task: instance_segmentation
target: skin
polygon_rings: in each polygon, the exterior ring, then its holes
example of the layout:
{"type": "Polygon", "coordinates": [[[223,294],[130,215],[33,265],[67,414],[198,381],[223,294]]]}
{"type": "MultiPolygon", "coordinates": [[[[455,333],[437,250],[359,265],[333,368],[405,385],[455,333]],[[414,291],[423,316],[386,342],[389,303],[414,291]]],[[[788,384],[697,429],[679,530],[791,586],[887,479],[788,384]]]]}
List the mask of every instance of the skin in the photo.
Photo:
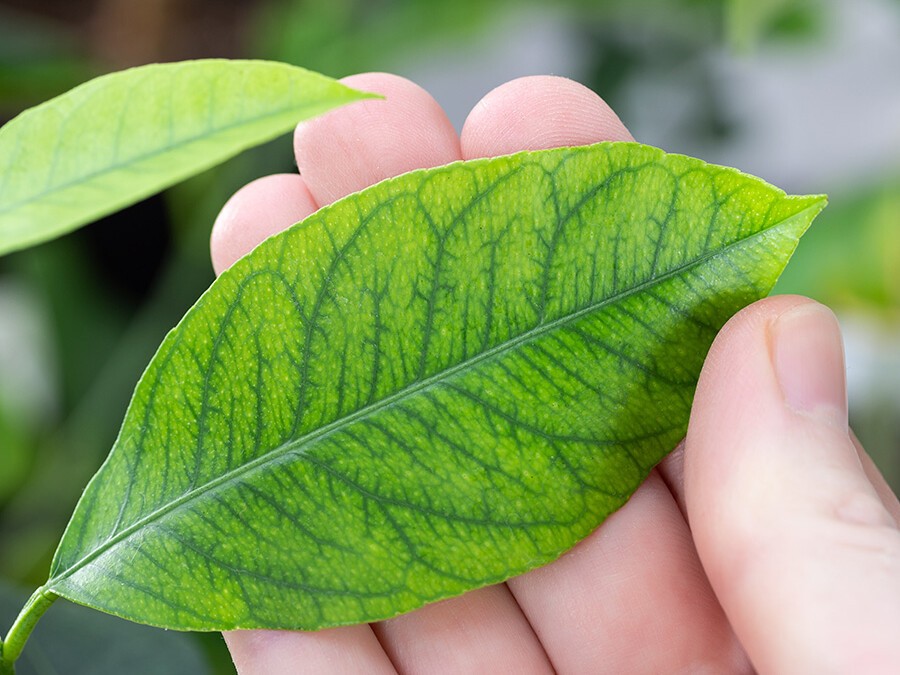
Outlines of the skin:
{"type": "MultiPolygon", "coordinates": [[[[558,561],[504,583],[435,604],[388,621],[313,632],[244,631],[225,634],[239,674],[336,673],[591,672],[670,673],[894,673],[900,661],[900,504],[848,428],[842,345],[838,323],[828,309],[803,297],[769,297],[743,310],[726,325],[712,347],[701,375],[686,441],[662,463],[622,509],[558,561]]],[[[344,79],[350,86],[384,94],[387,100],[356,103],[299,126],[294,137],[299,174],[269,176],[247,185],[228,202],[216,222],[211,243],[213,264],[218,273],[265,238],[349,193],[408,170],[519,151],[632,138],[617,116],[595,93],[570,80],[553,77],[525,77],[497,87],[473,108],[459,136],[434,98],[413,83],[389,74],[363,74],[344,79]]]]}

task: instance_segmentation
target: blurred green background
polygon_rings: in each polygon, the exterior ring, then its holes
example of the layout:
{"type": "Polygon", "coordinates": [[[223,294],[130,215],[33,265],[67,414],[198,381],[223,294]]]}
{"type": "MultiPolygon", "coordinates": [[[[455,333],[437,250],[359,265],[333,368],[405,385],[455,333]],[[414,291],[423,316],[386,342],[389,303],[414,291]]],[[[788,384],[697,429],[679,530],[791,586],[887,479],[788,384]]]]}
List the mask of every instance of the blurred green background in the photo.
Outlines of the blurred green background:
{"type": "MultiPolygon", "coordinates": [[[[900,485],[900,2],[894,0],[568,0],[546,5],[498,0],[327,0],[93,0],[0,0],[0,122],[101,72],[149,62],[213,56],[268,58],[292,62],[336,77],[373,69],[405,74],[433,93],[459,129],[467,112],[490,88],[519,75],[547,73],[569,76],[590,86],[611,104],[638,140],[747,170],[793,192],[828,192],[832,203],[805,238],[777,290],[807,294],[834,307],[845,329],[852,425],[896,490],[900,485]]],[[[212,280],[207,238],[215,215],[233,191],[256,176],[292,169],[291,143],[283,138],[63,239],[0,259],[0,578],[33,587],[44,580],[53,550],[77,498],[111,446],[135,382],[162,338],[212,280]]],[[[189,672],[233,672],[219,636],[164,636],[193,654],[189,672]]],[[[131,672],[155,672],[141,656],[131,672]]],[[[144,632],[123,639],[150,644],[144,632]]],[[[159,672],[182,672],[174,664],[159,672]]]]}

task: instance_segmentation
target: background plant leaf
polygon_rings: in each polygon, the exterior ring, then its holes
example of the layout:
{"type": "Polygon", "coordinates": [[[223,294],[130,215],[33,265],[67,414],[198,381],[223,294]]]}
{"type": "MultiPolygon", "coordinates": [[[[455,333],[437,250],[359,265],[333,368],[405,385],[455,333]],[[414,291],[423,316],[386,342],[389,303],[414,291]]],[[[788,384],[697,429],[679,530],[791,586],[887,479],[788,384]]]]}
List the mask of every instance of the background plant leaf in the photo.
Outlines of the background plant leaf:
{"type": "Polygon", "coordinates": [[[139,200],[247,149],[289,131],[297,122],[355,100],[373,97],[346,87],[329,78],[298,67],[272,62],[211,59],[144,66],[96,78],[58,97],[24,112],[0,129],[0,254],[48,240],[139,200]]]}
{"type": "Polygon", "coordinates": [[[637,144],[606,144],[465,162],[399,176],[336,203],[263,244],[219,278],[164,342],[138,386],[112,454],[88,487],[59,546],[45,590],[126,618],[177,629],[312,628],[379,619],[515,575],[554,559],[616,510],[683,435],[702,359],[718,329],[736,310],[768,292],[824,198],[791,197],[751,176],[637,144]]]}

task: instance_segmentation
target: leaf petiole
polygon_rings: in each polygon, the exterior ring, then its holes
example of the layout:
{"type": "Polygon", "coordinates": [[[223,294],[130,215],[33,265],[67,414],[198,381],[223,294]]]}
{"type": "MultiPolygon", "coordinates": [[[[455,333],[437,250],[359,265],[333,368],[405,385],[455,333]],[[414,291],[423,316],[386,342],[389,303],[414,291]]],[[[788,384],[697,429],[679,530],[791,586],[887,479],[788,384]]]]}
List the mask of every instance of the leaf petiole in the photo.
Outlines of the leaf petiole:
{"type": "Polygon", "coordinates": [[[10,675],[15,672],[14,667],[15,661],[19,658],[26,643],[37,622],[59,596],[42,586],[33,593],[14,622],[6,637],[0,644],[0,675],[10,675]]]}

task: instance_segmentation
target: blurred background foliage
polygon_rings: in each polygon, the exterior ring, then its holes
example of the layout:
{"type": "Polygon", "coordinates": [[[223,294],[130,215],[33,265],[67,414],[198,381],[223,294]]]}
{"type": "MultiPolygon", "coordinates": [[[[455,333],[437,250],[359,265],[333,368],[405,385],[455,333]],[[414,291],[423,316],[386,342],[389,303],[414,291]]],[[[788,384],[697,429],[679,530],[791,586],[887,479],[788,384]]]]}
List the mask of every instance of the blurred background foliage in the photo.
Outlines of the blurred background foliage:
{"type": "MultiPolygon", "coordinates": [[[[895,488],[900,487],[900,2],[889,0],[566,0],[547,5],[499,0],[255,0],[0,0],[0,122],[97,74],[149,62],[213,56],[267,58],[291,62],[337,77],[361,71],[386,70],[409,76],[434,94],[459,129],[468,110],[491,88],[515,76],[540,73],[565,75],[589,85],[611,104],[639,140],[753,172],[792,192],[828,192],[832,202],[802,243],[777,290],[808,295],[834,306],[846,330],[852,424],[895,488]]],[[[290,142],[283,138],[63,239],[0,259],[0,578],[34,587],[44,580],[52,552],[79,494],[112,445],[135,382],[164,335],[214,278],[208,259],[208,232],[219,209],[237,188],[260,175],[294,169],[290,142]]],[[[232,672],[219,636],[168,636],[170,640],[190,640],[213,672],[232,672]]]]}

